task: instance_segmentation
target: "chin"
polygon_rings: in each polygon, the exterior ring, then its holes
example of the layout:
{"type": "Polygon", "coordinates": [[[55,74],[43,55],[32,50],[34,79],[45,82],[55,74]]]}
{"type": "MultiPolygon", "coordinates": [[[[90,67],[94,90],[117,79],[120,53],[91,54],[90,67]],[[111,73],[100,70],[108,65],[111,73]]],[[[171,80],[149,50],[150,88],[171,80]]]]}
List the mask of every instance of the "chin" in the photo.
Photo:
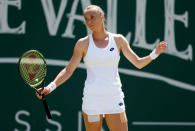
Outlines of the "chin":
{"type": "Polygon", "coordinates": [[[97,30],[93,27],[89,28],[91,31],[94,31],[97,30]]]}

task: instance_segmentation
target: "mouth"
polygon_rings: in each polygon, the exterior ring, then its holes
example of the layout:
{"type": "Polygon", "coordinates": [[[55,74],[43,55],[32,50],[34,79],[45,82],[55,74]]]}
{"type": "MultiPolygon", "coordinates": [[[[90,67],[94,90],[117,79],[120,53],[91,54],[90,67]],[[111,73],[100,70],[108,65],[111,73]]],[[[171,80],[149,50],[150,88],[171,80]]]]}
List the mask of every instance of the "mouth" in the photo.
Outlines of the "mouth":
{"type": "Polygon", "coordinates": [[[92,30],[96,29],[94,27],[96,26],[92,25],[90,25],[87,27],[91,30],[92,30]]]}

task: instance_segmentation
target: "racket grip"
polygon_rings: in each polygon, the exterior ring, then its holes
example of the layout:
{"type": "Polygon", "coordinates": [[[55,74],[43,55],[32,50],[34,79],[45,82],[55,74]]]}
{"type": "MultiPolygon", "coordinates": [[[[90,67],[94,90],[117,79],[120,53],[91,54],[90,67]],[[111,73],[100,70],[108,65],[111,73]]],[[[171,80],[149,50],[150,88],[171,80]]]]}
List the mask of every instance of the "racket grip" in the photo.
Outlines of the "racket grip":
{"type": "Polygon", "coordinates": [[[42,100],[46,114],[48,119],[52,119],[52,118],[48,105],[45,97],[43,96],[42,95],[42,100]]]}

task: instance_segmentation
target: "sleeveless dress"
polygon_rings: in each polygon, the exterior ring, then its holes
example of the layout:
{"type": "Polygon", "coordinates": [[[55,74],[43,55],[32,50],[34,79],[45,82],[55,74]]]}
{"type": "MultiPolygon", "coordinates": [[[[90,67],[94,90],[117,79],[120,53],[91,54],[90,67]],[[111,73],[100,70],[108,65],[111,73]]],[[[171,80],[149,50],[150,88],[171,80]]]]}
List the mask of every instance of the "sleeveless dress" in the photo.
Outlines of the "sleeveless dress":
{"type": "Polygon", "coordinates": [[[108,45],[104,48],[98,48],[95,44],[93,40],[92,33],[89,37],[89,44],[86,56],[84,58],[84,63],[86,67],[87,71],[87,77],[85,83],[83,94],[83,96],[82,111],[89,115],[105,114],[109,114],[120,113],[125,111],[124,98],[124,94],[122,91],[121,86],[122,86],[118,72],[118,65],[120,58],[120,57],[115,40],[114,40],[113,36],[114,35],[109,32],[109,40],[108,45]]]}

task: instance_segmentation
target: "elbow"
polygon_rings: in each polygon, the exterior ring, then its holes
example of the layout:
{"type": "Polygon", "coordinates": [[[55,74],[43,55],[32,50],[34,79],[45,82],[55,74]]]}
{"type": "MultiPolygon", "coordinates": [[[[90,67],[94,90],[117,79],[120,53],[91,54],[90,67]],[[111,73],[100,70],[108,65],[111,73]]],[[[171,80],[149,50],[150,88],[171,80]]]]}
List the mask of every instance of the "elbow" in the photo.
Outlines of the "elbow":
{"type": "Polygon", "coordinates": [[[142,69],[144,66],[137,65],[136,67],[139,69],[142,69]]]}
{"type": "Polygon", "coordinates": [[[135,62],[137,63],[134,63],[135,67],[139,69],[141,69],[145,66],[139,61],[139,60],[135,62]]]}

